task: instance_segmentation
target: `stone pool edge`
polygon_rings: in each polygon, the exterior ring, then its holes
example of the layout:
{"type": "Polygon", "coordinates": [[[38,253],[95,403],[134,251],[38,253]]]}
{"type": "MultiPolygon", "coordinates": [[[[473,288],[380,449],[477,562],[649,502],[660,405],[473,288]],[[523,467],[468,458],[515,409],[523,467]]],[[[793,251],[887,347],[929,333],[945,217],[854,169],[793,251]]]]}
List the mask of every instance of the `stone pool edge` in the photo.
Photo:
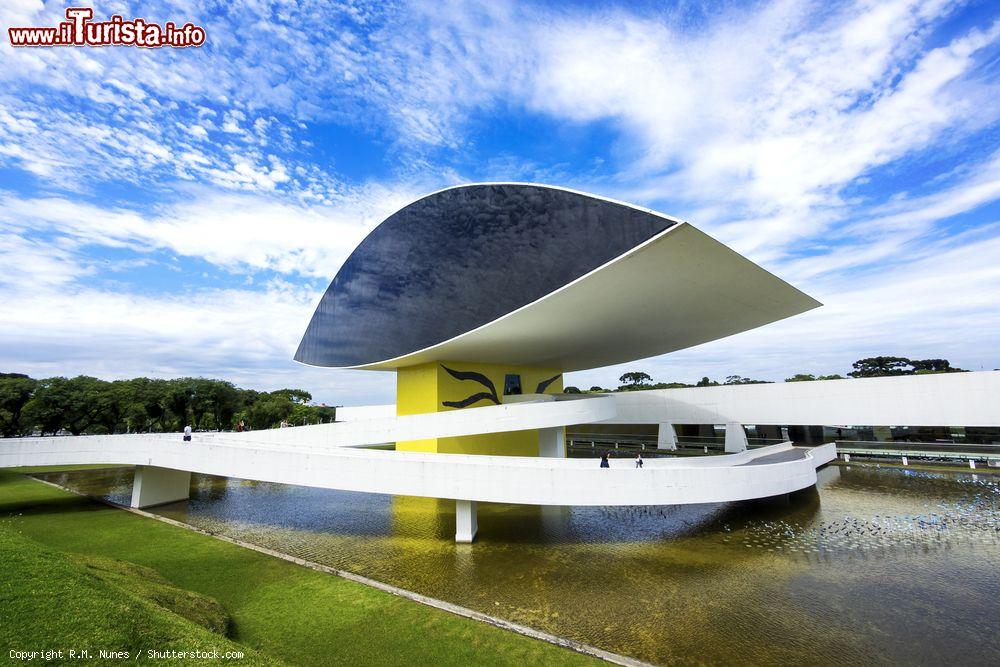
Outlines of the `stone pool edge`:
{"type": "Polygon", "coordinates": [[[656,667],[651,663],[608,651],[564,637],[558,636],[442,600],[437,599],[350,572],[303,559],[265,547],[201,529],[195,526],[139,509],[115,503],[104,498],[84,493],[34,476],[41,473],[22,473],[22,475],[35,481],[102,504],[220,540],[317,571],[336,576],[462,617],[481,622],[609,662],[627,667],[656,667]]]}

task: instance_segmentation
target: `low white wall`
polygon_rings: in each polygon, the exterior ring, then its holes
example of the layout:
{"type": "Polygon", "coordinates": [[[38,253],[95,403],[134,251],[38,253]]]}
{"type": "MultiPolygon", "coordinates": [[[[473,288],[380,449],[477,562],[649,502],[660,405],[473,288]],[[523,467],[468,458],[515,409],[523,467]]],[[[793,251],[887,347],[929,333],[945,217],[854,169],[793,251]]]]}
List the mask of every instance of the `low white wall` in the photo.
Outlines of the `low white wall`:
{"type": "Polygon", "coordinates": [[[827,425],[1000,426],[1000,371],[976,372],[750,385],[733,385],[615,393],[616,415],[604,423],[630,423],[721,424],[735,421],[744,424],[827,425]]]}

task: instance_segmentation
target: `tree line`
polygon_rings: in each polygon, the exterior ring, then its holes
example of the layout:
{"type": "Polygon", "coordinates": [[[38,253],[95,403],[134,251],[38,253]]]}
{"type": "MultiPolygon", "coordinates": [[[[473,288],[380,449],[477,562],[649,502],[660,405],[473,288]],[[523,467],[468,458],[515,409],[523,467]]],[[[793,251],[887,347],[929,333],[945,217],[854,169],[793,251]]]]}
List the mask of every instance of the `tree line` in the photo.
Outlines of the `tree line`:
{"type": "Polygon", "coordinates": [[[196,430],[233,430],[241,422],[249,429],[277,428],[282,422],[297,425],[331,422],[335,417],[335,408],[310,404],[312,397],[309,392],[299,389],[284,389],[268,392],[240,388],[227,381],[202,378],[155,379],[143,378],[109,381],[87,376],[35,379],[19,373],[0,373],[0,433],[3,437],[68,432],[74,435],[149,432],[175,432],[190,424],[196,430]]]}
{"type": "MultiPolygon", "coordinates": [[[[859,360],[851,364],[854,370],[847,373],[847,377],[856,378],[960,372],[967,372],[967,370],[953,367],[947,359],[933,359],[913,360],[903,357],[879,356],[859,360]]],[[[770,381],[753,379],[737,375],[730,375],[721,383],[705,376],[695,384],[680,382],[663,382],[653,383],[650,374],[634,371],[625,373],[619,379],[620,385],[616,390],[593,386],[586,392],[601,393],[673,388],[770,383],[770,381]]],[[[792,382],[846,379],[842,374],[819,375],[799,373],[785,379],[785,382],[792,382]]],[[[565,393],[585,393],[577,387],[571,386],[564,388],[565,393]]]]}

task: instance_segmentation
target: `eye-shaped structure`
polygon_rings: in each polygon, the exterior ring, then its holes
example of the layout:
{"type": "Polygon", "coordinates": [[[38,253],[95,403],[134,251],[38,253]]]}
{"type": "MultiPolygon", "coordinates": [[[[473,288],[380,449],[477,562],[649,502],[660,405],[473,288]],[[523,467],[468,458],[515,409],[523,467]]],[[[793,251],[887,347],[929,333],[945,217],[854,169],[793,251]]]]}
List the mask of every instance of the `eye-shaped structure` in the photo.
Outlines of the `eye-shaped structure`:
{"type": "Polygon", "coordinates": [[[649,210],[561,188],[536,184],[494,183],[454,187],[425,196],[386,218],[354,251],[337,274],[319,304],[294,358],[309,365],[389,370],[443,360],[524,365],[573,371],[619,363],[673,351],[740,332],[817,307],[820,303],[684,222],[649,210]]]}

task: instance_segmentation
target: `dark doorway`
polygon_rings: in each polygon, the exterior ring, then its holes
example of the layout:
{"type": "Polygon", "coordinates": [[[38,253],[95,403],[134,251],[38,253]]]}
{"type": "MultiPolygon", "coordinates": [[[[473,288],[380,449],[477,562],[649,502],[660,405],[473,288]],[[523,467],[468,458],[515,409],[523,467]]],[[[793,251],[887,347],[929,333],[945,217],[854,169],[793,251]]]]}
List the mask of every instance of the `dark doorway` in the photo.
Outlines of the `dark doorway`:
{"type": "Polygon", "coordinates": [[[504,395],[518,395],[522,394],[521,379],[520,375],[516,374],[508,374],[505,376],[504,391],[504,395]]]}

